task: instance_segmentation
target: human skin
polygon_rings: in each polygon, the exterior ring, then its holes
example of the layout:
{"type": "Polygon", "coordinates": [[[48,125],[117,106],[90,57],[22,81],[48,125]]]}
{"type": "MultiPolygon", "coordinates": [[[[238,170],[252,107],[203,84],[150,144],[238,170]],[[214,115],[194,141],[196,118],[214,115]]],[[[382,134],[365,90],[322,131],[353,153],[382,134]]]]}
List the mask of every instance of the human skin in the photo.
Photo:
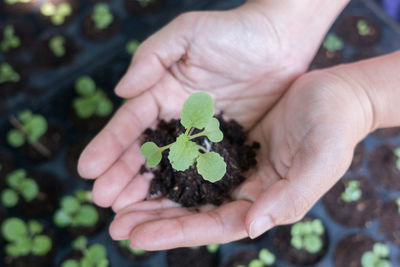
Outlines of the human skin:
{"type": "Polygon", "coordinates": [[[215,100],[217,112],[223,111],[226,118],[234,118],[249,130],[253,139],[262,140],[267,133],[263,125],[272,125],[270,118],[267,124],[263,117],[280,99],[294,79],[305,71],[328,28],[347,1],[308,1],[301,4],[293,0],[281,1],[250,1],[238,9],[222,12],[203,12],[189,13],[179,17],[143,43],[138,49],[126,74],[116,89],[116,94],[129,99],[119,110],[102,132],[90,143],[81,156],[78,169],[83,178],[96,179],[93,190],[93,201],[103,207],[111,206],[118,213],[109,233],[116,239],[127,239],[134,232],[133,246],[150,250],[209,243],[222,243],[245,237],[251,232],[245,220],[247,211],[258,196],[263,196],[262,192],[244,193],[261,181],[265,192],[277,181],[278,176],[267,173],[266,151],[272,150],[269,143],[264,142],[257,171],[249,176],[248,180],[235,194],[237,201],[218,207],[204,207],[205,212],[192,215],[191,210],[181,208],[167,200],[143,202],[149,188],[151,177],[140,175],[138,171],[144,160],[139,151],[140,143],[139,137],[145,128],[155,125],[159,119],[177,118],[182,105],[189,94],[199,90],[209,92],[215,100]],[[177,235],[173,226],[169,232],[164,228],[161,237],[156,241],[149,235],[147,240],[152,243],[145,243],[146,236],[153,223],[160,222],[170,217],[172,223],[178,223],[185,218],[190,223],[202,223],[206,226],[209,220],[212,226],[221,218],[227,229],[217,224],[213,231],[199,227],[194,227],[192,236],[177,235]],[[169,244],[162,236],[176,234],[169,244]],[[317,12],[321,15],[317,22],[309,17],[317,12]],[[204,236],[200,229],[208,231],[204,236]]]}

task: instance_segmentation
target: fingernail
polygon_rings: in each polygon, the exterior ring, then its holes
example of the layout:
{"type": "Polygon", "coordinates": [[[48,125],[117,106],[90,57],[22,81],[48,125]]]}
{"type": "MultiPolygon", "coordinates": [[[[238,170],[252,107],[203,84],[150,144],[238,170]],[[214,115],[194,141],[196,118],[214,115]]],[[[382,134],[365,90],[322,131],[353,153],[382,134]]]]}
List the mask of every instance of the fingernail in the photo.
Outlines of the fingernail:
{"type": "Polygon", "coordinates": [[[250,224],[250,231],[249,235],[251,239],[255,239],[256,238],[265,232],[273,227],[273,224],[269,216],[264,216],[266,217],[262,217],[255,220],[250,224]]]}

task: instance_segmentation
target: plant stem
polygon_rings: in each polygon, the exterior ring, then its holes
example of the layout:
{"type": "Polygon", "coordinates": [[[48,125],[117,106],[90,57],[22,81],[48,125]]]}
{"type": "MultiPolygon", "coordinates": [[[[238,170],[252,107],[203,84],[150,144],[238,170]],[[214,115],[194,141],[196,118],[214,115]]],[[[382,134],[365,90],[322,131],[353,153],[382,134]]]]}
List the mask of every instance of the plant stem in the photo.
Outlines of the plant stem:
{"type": "MultiPolygon", "coordinates": [[[[39,153],[47,158],[49,158],[51,155],[51,151],[38,141],[36,141],[32,143],[31,144],[35,150],[37,150],[39,153]]],[[[19,130],[27,137],[29,136],[29,133],[25,130],[23,126],[15,117],[16,116],[11,116],[9,120],[12,125],[19,130]]]]}
{"type": "Polygon", "coordinates": [[[187,130],[186,128],[185,135],[189,135],[190,132],[192,128],[188,128],[187,130]]]}
{"type": "Polygon", "coordinates": [[[201,150],[206,153],[208,152],[206,148],[202,146],[198,145],[196,146],[201,150]]]}
{"type": "Polygon", "coordinates": [[[205,130],[201,132],[194,135],[190,136],[190,140],[194,139],[195,138],[200,137],[205,135],[204,132],[205,134],[205,130]]]}
{"type": "Polygon", "coordinates": [[[163,147],[160,148],[161,152],[162,152],[170,148],[170,147],[176,142],[172,143],[163,147]]]}

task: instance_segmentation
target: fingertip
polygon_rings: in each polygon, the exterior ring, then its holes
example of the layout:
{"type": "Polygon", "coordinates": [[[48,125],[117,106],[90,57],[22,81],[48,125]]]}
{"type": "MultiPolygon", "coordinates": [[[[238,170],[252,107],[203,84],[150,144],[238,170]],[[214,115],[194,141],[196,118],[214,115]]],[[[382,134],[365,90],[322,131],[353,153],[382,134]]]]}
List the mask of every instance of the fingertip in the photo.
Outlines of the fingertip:
{"type": "Polygon", "coordinates": [[[90,160],[91,156],[87,154],[89,154],[88,148],[85,148],[85,149],[80,156],[78,161],[78,165],[77,167],[78,173],[82,178],[87,179],[93,179],[97,178],[97,171],[96,173],[97,166],[96,162],[92,160],[90,160]]]}
{"type": "Polygon", "coordinates": [[[128,239],[128,236],[124,235],[121,231],[121,227],[119,221],[120,220],[114,219],[111,223],[109,227],[109,233],[112,239],[117,241],[121,240],[125,240],[128,239]]]}

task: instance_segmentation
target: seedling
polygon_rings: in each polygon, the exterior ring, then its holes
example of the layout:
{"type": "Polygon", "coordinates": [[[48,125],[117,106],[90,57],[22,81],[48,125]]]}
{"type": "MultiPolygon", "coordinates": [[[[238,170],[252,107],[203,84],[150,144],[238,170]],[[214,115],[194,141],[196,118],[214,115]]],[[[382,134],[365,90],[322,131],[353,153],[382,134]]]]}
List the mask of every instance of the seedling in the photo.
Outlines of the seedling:
{"type": "Polygon", "coordinates": [[[142,8],[144,8],[155,2],[155,0],[137,0],[139,4],[142,8]]]}
{"type": "Polygon", "coordinates": [[[337,36],[337,35],[333,33],[329,33],[325,39],[323,43],[323,47],[328,51],[333,53],[338,51],[342,50],[344,45],[342,39],[337,36]]]}
{"type": "Polygon", "coordinates": [[[373,34],[373,30],[368,24],[366,20],[361,19],[357,21],[357,25],[356,25],[359,35],[363,36],[367,36],[373,34]]]}
{"type": "Polygon", "coordinates": [[[274,254],[269,251],[270,250],[263,248],[265,249],[261,249],[258,255],[258,258],[256,259],[251,260],[248,266],[242,265],[238,265],[235,267],[259,267],[272,266],[275,262],[276,258],[274,254]]]}
{"type": "Polygon", "coordinates": [[[92,78],[88,76],[81,76],[75,83],[75,89],[79,97],[75,98],[73,102],[73,107],[78,117],[83,119],[87,119],[94,115],[101,117],[106,117],[112,113],[113,109],[113,104],[104,91],[100,89],[96,88],[96,85],[92,78]]]}
{"type": "Polygon", "coordinates": [[[398,149],[397,147],[394,151],[394,155],[395,154],[397,158],[396,163],[396,167],[399,171],[400,169],[400,146],[398,149]]]}
{"type": "Polygon", "coordinates": [[[140,44],[140,42],[136,40],[130,40],[126,45],[126,52],[131,55],[133,55],[136,51],[140,44]]]}
{"type": "Polygon", "coordinates": [[[22,220],[18,218],[8,218],[3,222],[2,227],[2,235],[8,243],[5,248],[5,251],[7,255],[13,258],[17,258],[29,255],[40,256],[44,256],[51,250],[52,246],[52,241],[50,237],[42,233],[43,231],[43,227],[38,221],[32,220],[26,223],[22,220]]]}
{"type": "Polygon", "coordinates": [[[57,57],[62,57],[65,55],[66,51],[65,45],[66,41],[65,37],[64,37],[61,35],[56,35],[49,40],[49,47],[53,54],[57,57]]]}
{"type": "Polygon", "coordinates": [[[107,258],[107,252],[104,246],[99,244],[95,244],[88,246],[86,237],[81,236],[73,241],[72,245],[73,249],[81,252],[83,256],[80,260],[73,259],[69,259],[61,263],[61,267],[105,267],[109,266],[109,262],[107,258]]]}
{"type": "Polygon", "coordinates": [[[28,3],[32,1],[33,0],[5,0],[5,3],[9,5],[11,5],[19,3],[28,3]]]}
{"type": "Polygon", "coordinates": [[[95,225],[98,221],[99,215],[96,209],[91,203],[91,197],[90,192],[79,190],[73,195],[64,197],[61,201],[60,207],[55,213],[53,218],[56,225],[62,228],[65,227],[76,227],[80,226],[85,227],[89,227],[95,225]]]}
{"type": "Polygon", "coordinates": [[[322,236],[325,231],[324,227],[322,223],[319,219],[314,219],[313,221],[305,222],[299,222],[294,224],[291,228],[291,244],[294,248],[299,249],[304,249],[308,252],[312,254],[319,253],[323,246],[322,236]]]}
{"type": "Polygon", "coordinates": [[[36,182],[32,179],[27,177],[26,171],[22,169],[19,169],[14,171],[7,175],[6,181],[8,188],[2,191],[1,195],[1,199],[2,203],[5,207],[13,207],[17,205],[21,196],[26,202],[30,202],[36,198],[39,192],[39,188],[36,182]]]}
{"type": "Polygon", "coordinates": [[[155,143],[151,142],[144,143],[141,148],[141,153],[147,158],[147,166],[151,168],[159,164],[162,158],[162,152],[169,149],[169,153],[168,158],[173,168],[178,171],[185,171],[196,162],[197,170],[200,175],[206,180],[212,182],[216,182],[223,178],[226,172],[226,164],[223,157],[215,152],[210,152],[211,148],[211,144],[205,139],[206,147],[201,146],[190,140],[205,136],[212,142],[219,142],[223,140],[223,134],[219,127],[220,125],[219,121],[213,117],[214,113],[214,104],[210,95],[203,92],[191,94],[185,102],[182,109],[180,122],[187,131],[180,135],[174,143],[159,148],[155,143]],[[198,133],[192,134],[194,129],[203,130],[198,133]]]}
{"type": "Polygon", "coordinates": [[[217,244],[210,244],[206,246],[207,251],[210,253],[216,253],[218,250],[219,249],[219,245],[217,244]]]}
{"type": "Polygon", "coordinates": [[[95,28],[102,30],[106,29],[113,21],[114,20],[114,16],[110,10],[109,6],[108,5],[103,3],[99,3],[94,6],[93,12],[91,17],[93,22],[94,22],[95,28]]]}
{"type": "Polygon", "coordinates": [[[145,254],[147,252],[144,250],[134,249],[130,247],[130,241],[128,240],[122,240],[118,242],[119,246],[123,248],[127,249],[133,254],[137,256],[141,256],[145,254]]]}
{"type": "Polygon", "coordinates": [[[341,198],[344,202],[348,203],[358,201],[361,197],[362,196],[362,192],[360,188],[359,187],[359,181],[354,180],[350,180],[345,188],[345,191],[341,194],[341,198]]]}
{"type": "Polygon", "coordinates": [[[11,50],[19,47],[21,43],[21,41],[19,37],[15,35],[15,30],[13,26],[11,25],[7,25],[4,27],[3,34],[3,39],[1,43],[0,44],[0,51],[5,52],[7,52],[11,50]]]}
{"type": "Polygon", "coordinates": [[[52,23],[57,26],[61,25],[65,22],[66,18],[72,14],[72,8],[71,4],[67,3],[68,2],[61,3],[57,5],[51,2],[46,2],[41,6],[40,11],[43,16],[49,17],[52,23]]]}
{"type": "Polygon", "coordinates": [[[6,63],[2,63],[0,66],[0,84],[5,83],[11,82],[12,83],[16,83],[20,81],[20,76],[13,68],[10,64],[6,63]]]}
{"type": "Polygon", "coordinates": [[[382,243],[374,243],[372,251],[368,251],[364,253],[363,254],[361,258],[361,263],[363,267],[391,267],[392,265],[389,259],[388,259],[390,251],[388,246],[382,243]]]}
{"type": "Polygon", "coordinates": [[[396,203],[398,210],[399,215],[400,213],[400,198],[398,198],[396,199],[396,203]]]}

